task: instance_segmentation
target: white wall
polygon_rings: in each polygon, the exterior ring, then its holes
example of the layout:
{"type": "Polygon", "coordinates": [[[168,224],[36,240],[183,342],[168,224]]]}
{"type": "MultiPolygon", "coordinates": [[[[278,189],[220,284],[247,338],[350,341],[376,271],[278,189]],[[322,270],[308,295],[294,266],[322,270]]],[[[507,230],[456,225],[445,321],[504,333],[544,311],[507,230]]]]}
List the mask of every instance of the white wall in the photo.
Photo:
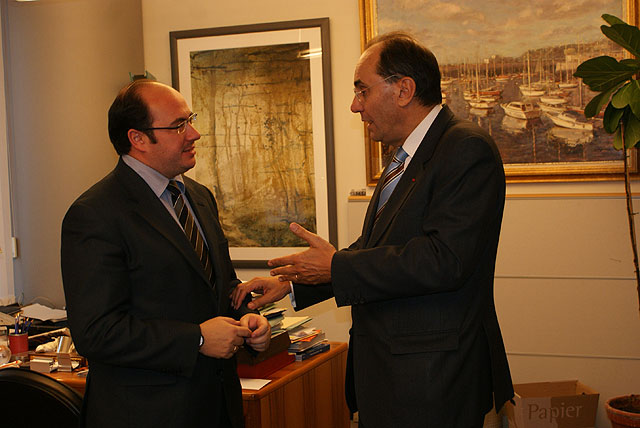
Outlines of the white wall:
{"type": "Polygon", "coordinates": [[[107,110],[118,89],[128,83],[128,71],[140,73],[143,69],[141,18],[140,0],[65,0],[20,3],[10,0],[6,3],[8,46],[5,57],[8,67],[8,88],[12,157],[13,234],[19,239],[19,258],[14,262],[16,299],[26,304],[39,297],[41,302],[61,307],[64,303],[59,261],[61,221],[71,202],[83,191],[113,168],[117,158],[107,136],[107,110]]]}
{"type": "MultiPolygon", "coordinates": [[[[9,148],[7,130],[7,113],[6,104],[5,87],[3,84],[0,88],[0,305],[6,305],[12,303],[15,299],[14,293],[12,244],[11,215],[11,197],[9,183],[9,148]]],[[[0,58],[0,83],[5,81],[4,63],[5,63],[3,54],[0,58]]],[[[0,52],[4,52],[4,34],[0,31],[0,52]]],[[[0,10],[2,14],[2,21],[5,17],[6,3],[3,2],[0,6],[0,10]]]]}

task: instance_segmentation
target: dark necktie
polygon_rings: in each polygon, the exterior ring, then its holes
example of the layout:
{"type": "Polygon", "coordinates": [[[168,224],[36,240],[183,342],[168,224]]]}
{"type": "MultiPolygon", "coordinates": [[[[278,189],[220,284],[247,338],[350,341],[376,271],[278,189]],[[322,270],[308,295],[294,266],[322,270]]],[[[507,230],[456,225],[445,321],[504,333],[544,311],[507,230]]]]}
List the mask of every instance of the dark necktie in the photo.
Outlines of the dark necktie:
{"type": "Polygon", "coordinates": [[[174,180],[170,180],[167,188],[170,192],[174,210],[183,229],[187,237],[191,243],[202,264],[207,277],[211,284],[213,271],[211,263],[208,254],[208,249],[191,213],[185,203],[184,197],[182,193],[174,180]]]}
{"type": "Polygon", "coordinates": [[[379,216],[402,175],[404,171],[404,163],[409,154],[401,147],[396,151],[392,160],[387,169],[382,182],[380,196],[376,213],[375,220],[377,220],[379,216]]]}

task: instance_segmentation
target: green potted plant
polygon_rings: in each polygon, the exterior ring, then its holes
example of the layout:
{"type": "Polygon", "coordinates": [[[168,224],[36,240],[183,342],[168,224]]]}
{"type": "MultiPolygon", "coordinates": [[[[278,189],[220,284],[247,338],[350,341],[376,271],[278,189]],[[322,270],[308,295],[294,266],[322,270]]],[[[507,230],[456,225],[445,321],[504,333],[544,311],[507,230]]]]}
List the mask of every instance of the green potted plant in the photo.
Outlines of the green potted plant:
{"type": "MultiPolygon", "coordinates": [[[[619,60],[609,56],[601,56],[587,60],[578,66],[574,76],[580,78],[593,91],[599,93],[586,105],[584,113],[587,118],[596,117],[604,107],[603,126],[607,133],[614,134],[614,148],[624,151],[624,178],[628,220],[639,303],[640,310],[640,278],[632,196],[630,186],[629,155],[628,151],[640,145],[640,83],[637,79],[640,75],[640,29],[627,23],[614,16],[606,14],[601,16],[608,25],[602,25],[601,30],[605,36],[630,53],[632,58],[619,60]]],[[[612,398],[606,401],[605,407],[613,428],[632,427],[640,427],[640,396],[634,394],[612,398]]]]}

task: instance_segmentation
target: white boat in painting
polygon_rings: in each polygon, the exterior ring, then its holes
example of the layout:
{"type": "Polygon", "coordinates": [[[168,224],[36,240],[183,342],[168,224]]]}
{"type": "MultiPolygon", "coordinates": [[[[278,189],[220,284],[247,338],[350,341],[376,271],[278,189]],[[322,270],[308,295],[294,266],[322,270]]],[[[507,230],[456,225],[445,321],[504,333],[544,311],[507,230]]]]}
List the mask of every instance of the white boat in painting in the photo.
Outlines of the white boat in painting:
{"type": "Polygon", "coordinates": [[[545,90],[543,89],[536,89],[534,86],[522,85],[519,88],[523,95],[527,97],[537,97],[541,96],[545,94],[545,90]]]}
{"type": "Polygon", "coordinates": [[[550,105],[556,106],[568,103],[566,99],[558,96],[554,96],[548,95],[550,96],[541,96],[540,99],[541,102],[550,105]]]}
{"type": "Polygon", "coordinates": [[[563,83],[558,83],[558,87],[564,89],[570,89],[575,88],[579,85],[577,83],[573,82],[565,82],[563,83]]]}
{"type": "Polygon", "coordinates": [[[489,99],[477,98],[473,98],[467,101],[472,108],[479,109],[490,109],[496,106],[497,102],[495,100],[489,99]]]}
{"type": "Polygon", "coordinates": [[[593,131],[593,125],[591,122],[587,122],[580,114],[572,111],[565,111],[555,115],[548,115],[555,125],[565,128],[589,131],[593,131]]]}
{"type": "Polygon", "coordinates": [[[499,96],[487,95],[482,94],[482,91],[478,92],[464,91],[463,94],[463,99],[466,101],[475,100],[477,99],[487,101],[491,101],[495,102],[498,100],[499,96]]]}
{"type": "Polygon", "coordinates": [[[519,119],[531,119],[540,117],[541,111],[540,107],[528,102],[513,101],[505,104],[501,104],[501,106],[504,110],[506,114],[512,117],[519,119]]]}
{"type": "Polygon", "coordinates": [[[530,60],[529,50],[527,53],[527,84],[518,85],[520,90],[525,97],[537,97],[545,94],[545,90],[541,86],[537,86],[531,83],[530,60]]]}
{"type": "Polygon", "coordinates": [[[565,111],[566,109],[563,105],[557,106],[547,104],[543,102],[539,102],[538,105],[542,111],[549,114],[556,115],[565,111]]]}
{"type": "Polygon", "coordinates": [[[451,85],[454,81],[454,79],[452,78],[443,77],[442,79],[441,77],[441,86],[442,88],[446,88],[451,85]]]}
{"type": "Polygon", "coordinates": [[[492,95],[481,95],[481,92],[479,88],[479,82],[478,67],[476,63],[475,80],[476,78],[476,91],[475,96],[468,99],[465,98],[469,104],[471,108],[478,109],[491,109],[497,105],[497,99],[492,95]]]}

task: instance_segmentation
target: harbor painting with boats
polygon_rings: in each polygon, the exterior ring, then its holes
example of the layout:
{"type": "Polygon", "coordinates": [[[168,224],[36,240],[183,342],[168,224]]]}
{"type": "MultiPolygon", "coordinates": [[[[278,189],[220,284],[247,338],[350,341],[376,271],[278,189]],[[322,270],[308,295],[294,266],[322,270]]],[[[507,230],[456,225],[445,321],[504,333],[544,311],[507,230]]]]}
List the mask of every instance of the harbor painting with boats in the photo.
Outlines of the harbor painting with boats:
{"type": "Polygon", "coordinates": [[[587,0],[580,2],[560,2],[551,0],[498,2],[494,1],[479,1],[377,0],[378,33],[402,29],[412,33],[434,52],[441,66],[443,101],[460,117],[474,121],[491,134],[498,146],[505,165],[524,165],[619,162],[623,153],[612,148],[612,137],[602,129],[602,116],[587,120],[583,113],[584,107],[595,94],[573,77],[576,67],[585,60],[602,54],[621,59],[624,53],[599,32],[601,13],[623,14],[621,1],[587,0]]]}

